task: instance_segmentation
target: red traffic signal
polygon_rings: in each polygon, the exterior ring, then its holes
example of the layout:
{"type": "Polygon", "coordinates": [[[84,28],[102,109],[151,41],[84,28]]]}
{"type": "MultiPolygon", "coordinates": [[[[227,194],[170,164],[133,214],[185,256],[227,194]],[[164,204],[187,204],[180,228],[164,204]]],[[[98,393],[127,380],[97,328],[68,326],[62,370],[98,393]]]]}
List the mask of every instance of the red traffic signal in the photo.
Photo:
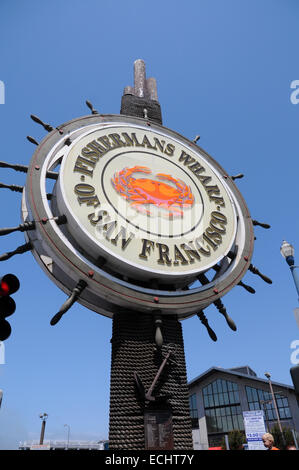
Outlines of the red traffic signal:
{"type": "Polygon", "coordinates": [[[7,339],[10,336],[11,332],[11,327],[9,323],[9,322],[4,319],[1,318],[0,321],[0,340],[3,341],[7,339]]]}
{"type": "Polygon", "coordinates": [[[9,323],[4,319],[11,315],[15,312],[16,306],[15,301],[9,296],[15,293],[19,289],[20,285],[18,278],[12,274],[7,274],[0,279],[0,341],[6,340],[10,336],[11,332],[11,328],[9,323]]]}
{"type": "Polygon", "coordinates": [[[15,275],[11,274],[7,274],[1,278],[0,281],[0,297],[1,297],[13,294],[19,289],[20,285],[18,278],[15,275]]]}

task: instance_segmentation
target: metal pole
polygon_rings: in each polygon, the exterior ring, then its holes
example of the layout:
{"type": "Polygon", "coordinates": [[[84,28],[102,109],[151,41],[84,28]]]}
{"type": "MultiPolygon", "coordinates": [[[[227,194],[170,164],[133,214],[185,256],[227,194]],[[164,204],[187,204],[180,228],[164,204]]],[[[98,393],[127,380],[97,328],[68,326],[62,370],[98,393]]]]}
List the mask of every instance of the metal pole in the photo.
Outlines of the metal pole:
{"type": "Polygon", "coordinates": [[[44,440],[45,427],[46,421],[44,418],[42,421],[42,424],[40,438],[40,445],[42,445],[44,440]]]}
{"type": "Polygon", "coordinates": [[[67,439],[67,450],[69,447],[69,442],[70,430],[70,426],[67,424],[66,424],[63,426],[68,428],[67,439]]]}
{"type": "Polygon", "coordinates": [[[280,431],[282,436],[283,443],[285,444],[285,440],[279,416],[279,414],[276,399],[275,395],[273,391],[272,383],[270,378],[270,374],[265,374],[269,381],[270,390],[272,395],[274,405],[277,417],[277,421],[279,428],[280,431]]]}
{"type": "Polygon", "coordinates": [[[225,440],[226,450],[230,450],[229,441],[228,436],[229,435],[225,434],[225,440]]]}
{"type": "Polygon", "coordinates": [[[271,392],[273,399],[273,401],[277,417],[277,420],[280,431],[282,434],[282,429],[280,420],[278,410],[275,394],[274,394],[271,381],[269,377],[269,384],[271,392]]]}
{"type": "Polygon", "coordinates": [[[296,271],[299,267],[299,266],[297,266],[291,265],[290,268],[293,278],[297,292],[297,293],[299,297],[299,275],[297,271],[296,271]]]}
{"type": "Polygon", "coordinates": [[[298,444],[298,443],[295,431],[294,429],[291,430],[293,437],[296,449],[298,450],[299,449],[298,444]]]}
{"type": "Polygon", "coordinates": [[[269,426],[267,418],[267,409],[265,405],[268,403],[272,402],[272,400],[265,400],[267,401],[262,400],[260,401],[264,409],[265,419],[265,423],[266,431],[269,432],[269,426]]]}
{"type": "Polygon", "coordinates": [[[46,420],[48,416],[47,413],[43,413],[42,415],[41,413],[39,417],[42,419],[41,433],[40,436],[40,445],[43,445],[44,439],[45,430],[46,420]]]}

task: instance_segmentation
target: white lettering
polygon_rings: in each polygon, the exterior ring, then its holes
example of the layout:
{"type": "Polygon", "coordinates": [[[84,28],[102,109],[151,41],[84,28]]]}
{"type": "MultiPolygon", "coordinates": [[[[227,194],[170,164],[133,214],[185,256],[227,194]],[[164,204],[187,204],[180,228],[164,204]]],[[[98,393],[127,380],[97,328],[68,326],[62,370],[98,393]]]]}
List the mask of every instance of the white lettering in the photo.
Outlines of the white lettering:
{"type": "Polygon", "coordinates": [[[179,454],[172,454],[168,456],[164,454],[160,454],[156,455],[150,455],[150,464],[160,464],[158,465],[167,464],[182,464],[186,463],[187,464],[191,464],[193,459],[194,455],[179,454]]]}
{"type": "Polygon", "coordinates": [[[139,460],[139,457],[125,457],[115,456],[115,454],[112,454],[112,457],[106,457],[105,462],[105,464],[111,465],[119,465],[117,464],[124,465],[129,465],[133,467],[134,469],[137,465],[139,460]]]}
{"type": "Polygon", "coordinates": [[[291,94],[290,99],[291,103],[294,104],[298,104],[299,102],[299,96],[298,98],[299,92],[299,80],[293,80],[291,83],[290,88],[295,89],[291,94]]]}
{"type": "Polygon", "coordinates": [[[0,364],[5,364],[5,346],[4,342],[0,341],[0,364]]]}
{"type": "Polygon", "coordinates": [[[5,104],[5,87],[4,82],[0,80],[0,104],[5,104]]]}
{"type": "Polygon", "coordinates": [[[290,359],[292,364],[296,365],[299,364],[299,340],[294,340],[294,342],[293,340],[290,346],[291,348],[296,350],[292,352],[290,359]],[[295,349],[296,347],[297,349],[295,349]],[[298,345],[298,348],[297,347],[298,345]]]}

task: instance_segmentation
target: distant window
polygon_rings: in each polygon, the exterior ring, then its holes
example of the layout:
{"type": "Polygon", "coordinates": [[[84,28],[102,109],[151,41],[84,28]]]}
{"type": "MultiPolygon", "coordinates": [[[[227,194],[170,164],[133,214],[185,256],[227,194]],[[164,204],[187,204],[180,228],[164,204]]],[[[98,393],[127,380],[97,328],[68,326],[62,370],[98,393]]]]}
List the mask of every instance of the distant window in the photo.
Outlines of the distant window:
{"type": "MultiPolygon", "coordinates": [[[[260,389],[254,389],[256,388],[246,386],[246,391],[249,408],[249,410],[264,410],[266,421],[277,420],[277,417],[271,393],[260,389]]],[[[275,396],[280,419],[289,419],[292,417],[290,411],[288,399],[281,394],[275,393],[275,396]]]]}
{"type": "Polygon", "coordinates": [[[189,397],[190,411],[191,418],[192,424],[192,428],[194,429],[199,427],[198,418],[198,410],[197,405],[196,394],[194,394],[189,397]]]}
{"type": "Polygon", "coordinates": [[[203,396],[208,433],[225,432],[233,430],[243,430],[244,428],[243,420],[241,410],[238,386],[236,383],[220,379],[218,379],[213,382],[203,389],[203,396]]]}

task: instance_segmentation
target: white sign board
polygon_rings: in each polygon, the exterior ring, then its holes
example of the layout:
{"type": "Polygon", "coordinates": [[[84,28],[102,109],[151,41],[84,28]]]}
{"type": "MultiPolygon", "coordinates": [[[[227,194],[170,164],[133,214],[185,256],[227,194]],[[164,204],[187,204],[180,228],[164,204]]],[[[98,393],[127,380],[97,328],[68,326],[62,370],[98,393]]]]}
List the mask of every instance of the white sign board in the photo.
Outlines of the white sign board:
{"type": "Polygon", "coordinates": [[[266,431],[265,427],[264,414],[263,410],[257,410],[251,411],[243,412],[243,416],[244,422],[245,432],[248,445],[248,450],[266,450],[262,441],[262,436],[266,431]]]}
{"type": "Polygon", "coordinates": [[[48,444],[38,444],[34,445],[31,445],[30,450],[50,450],[50,445],[48,444]]]}

